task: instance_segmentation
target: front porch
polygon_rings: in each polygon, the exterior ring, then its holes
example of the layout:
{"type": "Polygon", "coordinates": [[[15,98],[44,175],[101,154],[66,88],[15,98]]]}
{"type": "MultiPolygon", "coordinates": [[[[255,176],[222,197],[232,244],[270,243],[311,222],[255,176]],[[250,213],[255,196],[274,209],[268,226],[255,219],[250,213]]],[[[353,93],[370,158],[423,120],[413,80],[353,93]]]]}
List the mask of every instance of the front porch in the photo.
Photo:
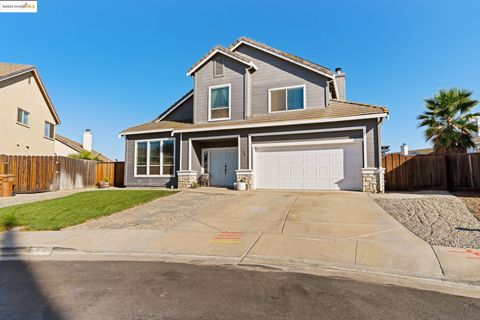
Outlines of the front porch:
{"type": "Polygon", "coordinates": [[[183,189],[200,186],[222,187],[227,188],[234,188],[234,184],[239,181],[247,182],[247,186],[253,181],[251,170],[242,170],[241,165],[242,161],[241,140],[240,136],[236,135],[230,136],[208,137],[200,137],[190,138],[182,143],[182,147],[187,146],[187,161],[181,161],[182,165],[181,170],[177,171],[178,177],[178,188],[183,189]]]}

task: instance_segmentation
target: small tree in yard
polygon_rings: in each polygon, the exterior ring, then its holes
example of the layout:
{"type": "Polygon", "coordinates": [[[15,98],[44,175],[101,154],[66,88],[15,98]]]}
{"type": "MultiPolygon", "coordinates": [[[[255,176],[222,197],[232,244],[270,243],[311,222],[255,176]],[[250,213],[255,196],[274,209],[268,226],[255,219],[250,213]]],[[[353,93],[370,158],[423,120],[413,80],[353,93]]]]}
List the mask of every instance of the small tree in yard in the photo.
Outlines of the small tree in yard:
{"type": "Polygon", "coordinates": [[[434,97],[425,100],[426,111],[417,117],[420,122],[418,127],[425,127],[424,135],[427,141],[432,142],[435,153],[466,153],[468,148],[475,147],[473,140],[473,133],[477,132],[477,126],[475,122],[476,117],[480,116],[480,113],[473,113],[472,110],[479,102],[471,98],[472,92],[467,90],[452,88],[454,89],[440,90],[434,97]]]}
{"type": "Polygon", "coordinates": [[[69,155],[70,158],[77,159],[90,160],[99,161],[100,154],[98,154],[94,156],[92,152],[87,151],[83,151],[77,154],[73,154],[69,155]]]}

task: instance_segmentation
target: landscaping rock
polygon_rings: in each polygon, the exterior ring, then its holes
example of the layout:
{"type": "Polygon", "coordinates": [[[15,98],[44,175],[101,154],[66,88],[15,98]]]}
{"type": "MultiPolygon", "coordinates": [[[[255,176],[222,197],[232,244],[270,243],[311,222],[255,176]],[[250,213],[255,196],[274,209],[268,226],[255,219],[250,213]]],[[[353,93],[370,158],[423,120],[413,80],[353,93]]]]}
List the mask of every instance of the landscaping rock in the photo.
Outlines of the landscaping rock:
{"type": "Polygon", "coordinates": [[[384,196],[377,196],[373,197],[378,204],[412,232],[432,245],[453,247],[476,248],[480,248],[480,222],[474,218],[461,200],[451,195],[431,195],[421,194],[417,196],[397,194],[392,195],[387,194],[384,196]]]}

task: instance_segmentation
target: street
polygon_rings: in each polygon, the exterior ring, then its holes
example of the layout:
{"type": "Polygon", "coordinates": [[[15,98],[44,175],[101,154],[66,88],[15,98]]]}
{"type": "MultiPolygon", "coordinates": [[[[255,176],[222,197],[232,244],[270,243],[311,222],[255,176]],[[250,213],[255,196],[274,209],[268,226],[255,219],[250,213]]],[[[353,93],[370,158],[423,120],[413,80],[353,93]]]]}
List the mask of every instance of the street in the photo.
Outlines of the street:
{"type": "Polygon", "coordinates": [[[345,279],[320,277],[302,274],[271,271],[255,271],[238,268],[189,265],[157,262],[149,262],[21,261],[0,261],[0,319],[189,319],[480,319],[480,300],[406,288],[369,284],[345,279]]]}

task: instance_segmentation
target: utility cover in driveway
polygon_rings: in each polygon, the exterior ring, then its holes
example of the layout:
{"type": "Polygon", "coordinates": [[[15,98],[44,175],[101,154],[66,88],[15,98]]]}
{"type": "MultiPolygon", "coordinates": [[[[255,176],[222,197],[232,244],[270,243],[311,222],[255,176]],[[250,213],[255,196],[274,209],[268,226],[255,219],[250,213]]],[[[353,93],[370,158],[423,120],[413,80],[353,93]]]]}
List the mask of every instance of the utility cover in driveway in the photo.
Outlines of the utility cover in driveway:
{"type": "Polygon", "coordinates": [[[256,188],[279,189],[312,189],[335,190],[361,190],[361,170],[363,162],[362,157],[362,144],[360,140],[352,143],[329,145],[284,147],[257,148],[254,158],[255,168],[256,188]]]}

